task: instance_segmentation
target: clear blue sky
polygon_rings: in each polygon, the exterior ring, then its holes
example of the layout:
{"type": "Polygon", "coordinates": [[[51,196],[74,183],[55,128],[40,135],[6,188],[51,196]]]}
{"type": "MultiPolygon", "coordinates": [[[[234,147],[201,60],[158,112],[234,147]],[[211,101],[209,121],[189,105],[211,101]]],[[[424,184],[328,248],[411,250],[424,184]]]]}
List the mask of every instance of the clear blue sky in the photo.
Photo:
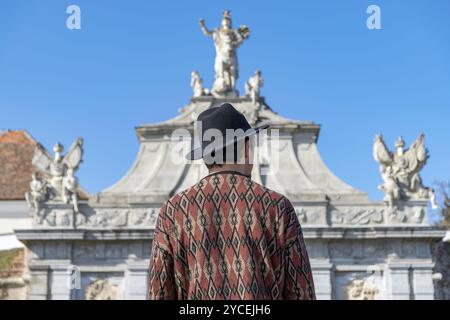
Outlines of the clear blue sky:
{"type": "Polygon", "coordinates": [[[197,21],[202,16],[210,28],[218,26],[224,9],[231,9],[235,26],[246,23],[252,30],[251,38],[239,49],[240,71],[239,89],[243,92],[243,82],[257,69],[261,69],[265,80],[263,95],[274,110],[286,117],[303,120],[312,120],[322,125],[319,148],[326,163],[341,179],[366,192],[376,201],[383,197],[376,187],[381,181],[377,165],[372,158],[372,142],[376,133],[382,132],[391,148],[398,135],[403,135],[409,145],[423,130],[431,157],[423,173],[424,184],[430,185],[436,180],[450,180],[450,0],[417,0],[275,1],[199,1],[97,0],[47,1],[1,0],[0,5],[0,129],[26,129],[49,149],[58,140],[68,147],[78,135],[85,138],[85,161],[78,174],[82,185],[90,192],[97,192],[113,184],[125,174],[134,161],[138,148],[134,127],[140,124],[158,122],[175,116],[178,109],[187,103],[192,93],[189,83],[192,69],[199,70],[207,87],[212,83],[214,51],[211,40],[203,36],[197,21]],[[382,30],[369,31],[366,27],[366,9],[369,4],[378,4],[382,11],[382,30]],[[82,14],[82,30],[66,29],[66,7],[71,4],[80,5],[82,14]]]}

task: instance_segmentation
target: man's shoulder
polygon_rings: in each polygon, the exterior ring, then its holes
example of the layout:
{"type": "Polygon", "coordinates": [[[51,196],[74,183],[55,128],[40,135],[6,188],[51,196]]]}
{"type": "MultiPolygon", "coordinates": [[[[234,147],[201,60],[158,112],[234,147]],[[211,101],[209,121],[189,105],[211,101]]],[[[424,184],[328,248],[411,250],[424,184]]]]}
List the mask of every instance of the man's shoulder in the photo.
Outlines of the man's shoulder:
{"type": "Polygon", "coordinates": [[[251,182],[253,190],[255,190],[262,194],[264,199],[264,195],[269,195],[271,200],[277,203],[282,203],[286,204],[291,205],[291,203],[289,199],[284,195],[276,191],[266,187],[260,184],[259,183],[249,179],[251,182]]]}
{"type": "Polygon", "coordinates": [[[261,197],[262,203],[264,207],[269,208],[281,216],[283,220],[288,221],[295,221],[292,219],[298,220],[296,211],[293,205],[289,199],[284,195],[278,192],[261,185],[257,182],[253,182],[256,188],[261,190],[263,192],[261,197]],[[267,206],[270,202],[271,205],[267,206]]]}
{"type": "Polygon", "coordinates": [[[170,197],[165,203],[166,206],[169,205],[175,206],[183,200],[187,201],[191,201],[189,200],[196,195],[199,189],[199,183],[195,183],[197,184],[190,186],[190,187],[179,192],[170,197]]]}

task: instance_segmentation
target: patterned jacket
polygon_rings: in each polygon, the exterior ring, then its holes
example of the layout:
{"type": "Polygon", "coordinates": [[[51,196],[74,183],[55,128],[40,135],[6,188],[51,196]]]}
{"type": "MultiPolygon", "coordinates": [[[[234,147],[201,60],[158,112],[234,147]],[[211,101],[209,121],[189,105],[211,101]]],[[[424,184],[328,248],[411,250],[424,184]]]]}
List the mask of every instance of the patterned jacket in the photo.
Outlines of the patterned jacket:
{"type": "Polygon", "coordinates": [[[228,171],[208,175],[192,187],[172,197],[161,209],[157,223],[150,262],[148,299],[193,299],[210,300],[229,299],[233,300],[270,299],[315,299],[314,285],[308,256],[299,222],[292,205],[287,198],[254,182],[248,177],[236,172],[228,171]]]}

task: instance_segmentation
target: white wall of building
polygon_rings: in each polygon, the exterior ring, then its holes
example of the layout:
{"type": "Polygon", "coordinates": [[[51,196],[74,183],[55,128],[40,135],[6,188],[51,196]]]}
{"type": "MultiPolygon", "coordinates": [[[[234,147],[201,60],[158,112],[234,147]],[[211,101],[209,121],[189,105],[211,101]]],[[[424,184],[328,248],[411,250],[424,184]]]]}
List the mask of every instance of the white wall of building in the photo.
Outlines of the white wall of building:
{"type": "Polygon", "coordinates": [[[14,229],[24,229],[31,228],[31,211],[26,202],[27,201],[19,200],[17,201],[0,201],[0,251],[8,250],[18,248],[22,248],[23,244],[18,240],[14,234],[14,229]]]}

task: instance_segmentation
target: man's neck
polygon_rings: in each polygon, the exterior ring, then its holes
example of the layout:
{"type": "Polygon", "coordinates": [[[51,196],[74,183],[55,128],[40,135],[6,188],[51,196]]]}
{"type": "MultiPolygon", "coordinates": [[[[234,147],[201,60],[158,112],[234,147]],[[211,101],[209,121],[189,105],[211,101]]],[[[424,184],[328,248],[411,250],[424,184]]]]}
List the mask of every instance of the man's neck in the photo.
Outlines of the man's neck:
{"type": "Polygon", "coordinates": [[[218,173],[222,172],[231,171],[239,173],[243,175],[249,176],[252,174],[249,174],[249,173],[245,166],[241,165],[231,164],[225,164],[219,167],[215,167],[209,170],[209,174],[218,173]]]}

